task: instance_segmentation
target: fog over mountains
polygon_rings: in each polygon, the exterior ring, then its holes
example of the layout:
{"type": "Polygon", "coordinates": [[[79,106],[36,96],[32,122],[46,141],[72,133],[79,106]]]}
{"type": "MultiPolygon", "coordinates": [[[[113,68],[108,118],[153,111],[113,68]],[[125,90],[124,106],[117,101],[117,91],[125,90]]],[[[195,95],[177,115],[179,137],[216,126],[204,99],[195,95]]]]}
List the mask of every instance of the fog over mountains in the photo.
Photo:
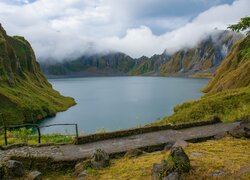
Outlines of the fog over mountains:
{"type": "Polygon", "coordinates": [[[223,31],[215,30],[210,34],[196,44],[193,48],[184,48],[170,55],[166,49],[162,54],[151,56],[150,58],[143,56],[139,58],[133,58],[124,53],[118,52],[97,53],[95,54],[85,55],[75,59],[67,59],[63,61],[44,61],[40,63],[42,68],[46,75],[50,77],[69,76],[102,76],[125,75],[169,75],[188,76],[202,74],[204,75],[213,73],[220,64],[223,59],[234,43],[238,40],[243,37],[243,35],[229,31],[223,31]]]}
{"type": "Polygon", "coordinates": [[[27,38],[33,47],[39,62],[50,59],[60,61],[67,59],[75,59],[84,55],[108,52],[122,52],[133,58],[139,58],[143,56],[151,57],[155,54],[161,54],[165,49],[169,55],[184,48],[192,48],[215,29],[225,29],[230,24],[238,22],[240,18],[248,15],[250,11],[250,0],[208,0],[198,1],[194,0],[190,1],[182,0],[140,0],[136,1],[128,0],[71,0],[41,0],[37,1],[33,0],[4,0],[0,2],[0,21],[3,25],[10,35],[21,35],[27,38]]]}

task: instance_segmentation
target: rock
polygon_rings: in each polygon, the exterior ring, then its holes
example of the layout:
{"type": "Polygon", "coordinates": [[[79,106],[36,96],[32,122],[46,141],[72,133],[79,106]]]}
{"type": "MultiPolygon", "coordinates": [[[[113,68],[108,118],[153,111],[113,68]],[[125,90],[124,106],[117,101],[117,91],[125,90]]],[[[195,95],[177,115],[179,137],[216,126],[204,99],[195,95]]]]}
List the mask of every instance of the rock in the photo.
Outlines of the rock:
{"type": "Polygon", "coordinates": [[[249,138],[250,136],[250,130],[248,129],[249,123],[246,121],[245,123],[244,121],[240,123],[241,124],[237,126],[228,132],[230,135],[236,138],[240,138],[245,137],[249,138]]]}
{"type": "Polygon", "coordinates": [[[186,141],[182,140],[178,140],[174,143],[173,147],[179,147],[179,146],[183,148],[187,147],[188,145],[188,143],[186,141]]]}
{"type": "Polygon", "coordinates": [[[225,175],[225,173],[223,172],[217,171],[219,172],[214,172],[210,173],[210,176],[217,177],[225,175]]]}
{"type": "Polygon", "coordinates": [[[189,158],[185,152],[184,151],[182,147],[173,147],[172,149],[171,147],[170,154],[170,158],[168,158],[174,162],[174,170],[175,172],[184,173],[188,173],[190,171],[191,167],[189,158]]]}
{"type": "Polygon", "coordinates": [[[5,174],[4,169],[4,167],[1,163],[0,166],[0,179],[3,179],[5,174]]]}
{"type": "Polygon", "coordinates": [[[162,179],[164,180],[180,180],[180,176],[178,172],[173,172],[171,173],[167,176],[162,179]]]}
{"type": "Polygon", "coordinates": [[[86,170],[82,172],[77,176],[77,179],[79,180],[86,180],[88,175],[87,171],[86,170]]]}
{"type": "Polygon", "coordinates": [[[33,171],[29,173],[27,177],[28,179],[29,180],[42,180],[42,173],[38,171],[33,171]]]}
{"type": "Polygon", "coordinates": [[[104,150],[100,149],[96,149],[93,154],[91,158],[91,163],[93,166],[94,167],[98,169],[103,168],[109,166],[110,162],[109,160],[109,156],[104,150]]]}
{"type": "Polygon", "coordinates": [[[153,166],[153,168],[151,172],[152,174],[152,180],[158,180],[160,176],[161,170],[161,164],[158,164],[154,163],[153,166]]]}
{"type": "Polygon", "coordinates": [[[171,148],[169,157],[167,159],[162,160],[160,166],[159,164],[155,164],[153,165],[152,174],[152,179],[156,180],[165,179],[173,180],[176,179],[181,179],[182,175],[189,172],[191,168],[190,161],[187,155],[184,151],[182,147],[178,146],[179,147],[173,147],[171,148]]]}
{"type": "Polygon", "coordinates": [[[174,161],[170,160],[162,160],[161,163],[161,177],[165,177],[166,176],[172,172],[174,171],[175,166],[174,161]]]}
{"type": "Polygon", "coordinates": [[[214,137],[214,139],[220,139],[224,138],[227,134],[227,132],[223,132],[216,134],[214,137]]]}
{"type": "Polygon", "coordinates": [[[130,158],[137,157],[145,153],[141,150],[139,149],[132,149],[134,150],[129,150],[125,155],[125,157],[130,158]]]}
{"type": "Polygon", "coordinates": [[[20,177],[24,176],[25,172],[23,164],[21,162],[13,160],[8,160],[6,164],[8,170],[8,174],[13,177],[20,177]]]}
{"type": "Polygon", "coordinates": [[[204,156],[206,154],[196,152],[192,152],[190,155],[190,157],[204,156]]]}

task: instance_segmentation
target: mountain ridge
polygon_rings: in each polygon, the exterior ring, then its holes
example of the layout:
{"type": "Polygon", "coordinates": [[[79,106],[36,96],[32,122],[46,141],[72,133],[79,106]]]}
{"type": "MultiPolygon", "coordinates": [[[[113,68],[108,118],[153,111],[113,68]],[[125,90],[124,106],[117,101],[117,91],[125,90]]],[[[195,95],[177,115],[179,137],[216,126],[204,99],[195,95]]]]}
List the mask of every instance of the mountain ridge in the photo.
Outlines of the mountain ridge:
{"type": "Polygon", "coordinates": [[[182,49],[170,55],[166,53],[166,50],[161,54],[150,57],[143,56],[139,58],[135,59],[123,53],[118,52],[114,52],[106,54],[98,54],[83,56],[74,60],[67,60],[60,62],[51,63],[41,62],[42,69],[48,77],[73,76],[100,76],[131,75],[176,76],[194,76],[197,74],[212,74],[220,64],[222,60],[235,42],[242,37],[240,34],[229,31],[216,31],[216,33],[211,34],[199,42],[195,47],[182,49]]]}

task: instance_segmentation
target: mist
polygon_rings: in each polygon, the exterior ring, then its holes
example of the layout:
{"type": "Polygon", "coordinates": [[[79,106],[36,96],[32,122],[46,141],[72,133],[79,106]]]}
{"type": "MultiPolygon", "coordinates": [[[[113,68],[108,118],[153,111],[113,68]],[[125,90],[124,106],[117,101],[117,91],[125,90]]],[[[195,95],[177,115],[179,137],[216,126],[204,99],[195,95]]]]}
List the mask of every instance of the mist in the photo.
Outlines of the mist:
{"type": "Polygon", "coordinates": [[[95,0],[91,1],[85,0],[40,0],[35,2],[23,1],[17,1],[20,3],[9,3],[6,1],[0,1],[0,21],[5,29],[11,35],[20,35],[25,37],[31,44],[39,61],[51,59],[59,61],[66,59],[73,59],[85,54],[102,53],[113,51],[117,51],[125,53],[133,58],[137,58],[144,55],[149,57],[155,54],[160,54],[165,50],[170,54],[180,49],[194,46],[208,35],[218,29],[224,30],[230,24],[238,22],[240,18],[249,15],[250,9],[250,0],[225,1],[191,1],[182,9],[178,9],[178,4],[184,3],[185,6],[186,1],[182,0],[175,1],[171,0],[149,0],[145,1],[139,0],[135,2],[130,0],[123,0],[118,2],[114,0],[95,0]],[[176,12],[170,10],[176,8],[176,12]],[[197,8],[191,9],[192,6],[197,8]]]}

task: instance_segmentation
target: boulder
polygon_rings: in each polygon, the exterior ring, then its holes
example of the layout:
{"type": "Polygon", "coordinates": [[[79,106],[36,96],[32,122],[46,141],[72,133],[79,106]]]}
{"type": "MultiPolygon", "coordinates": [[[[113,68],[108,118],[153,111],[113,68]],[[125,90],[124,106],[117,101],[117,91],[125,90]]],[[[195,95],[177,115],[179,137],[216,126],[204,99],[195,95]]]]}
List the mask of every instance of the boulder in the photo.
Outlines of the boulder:
{"type": "Polygon", "coordinates": [[[177,146],[179,147],[172,147],[170,151],[170,155],[165,159],[161,161],[161,164],[155,164],[153,165],[152,174],[152,179],[155,180],[166,179],[170,180],[181,179],[182,175],[189,172],[191,168],[190,161],[187,155],[182,148],[183,147],[177,146]]]}
{"type": "Polygon", "coordinates": [[[109,166],[110,163],[109,156],[104,150],[100,149],[96,149],[91,157],[91,163],[93,167],[99,169],[104,168],[108,166],[109,166]]]}
{"type": "Polygon", "coordinates": [[[25,173],[24,167],[22,163],[18,161],[12,160],[8,160],[6,164],[8,170],[8,174],[12,177],[23,177],[25,173]]]}
{"type": "Polygon", "coordinates": [[[177,172],[173,172],[171,173],[167,176],[162,179],[164,180],[180,180],[181,178],[180,174],[177,172]]]}
{"type": "Polygon", "coordinates": [[[141,150],[139,149],[132,149],[134,150],[129,150],[125,155],[125,157],[130,158],[137,157],[145,153],[141,150]]]}
{"type": "Polygon", "coordinates": [[[178,140],[174,143],[173,147],[179,147],[179,146],[183,148],[187,147],[188,145],[188,143],[184,140],[178,140]]]}
{"type": "Polygon", "coordinates": [[[86,170],[84,170],[84,171],[80,173],[77,177],[78,180],[86,180],[88,176],[88,174],[86,170]]]}
{"type": "Polygon", "coordinates": [[[239,125],[232,129],[228,132],[230,135],[236,138],[241,138],[243,137],[250,138],[250,131],[249,127],[250,125],[250,121],[242,121],[239,125]]]}
{"type": "Polygon", "coordinates": [[[170,151],[170,155],[169,159],[173,161],[174,163],[174,170],[175,172],[184,173],[188,173],[190,171],[191,167],[190,161],[189,158],[185,152],[182,147],[172,147],[170,151]]]}
{"type": "Polygon", "coordinates": [[[42,173],[38,171],[33,171],[29,173],[27,177],[28,180],[42,180],[42,173]]]}

